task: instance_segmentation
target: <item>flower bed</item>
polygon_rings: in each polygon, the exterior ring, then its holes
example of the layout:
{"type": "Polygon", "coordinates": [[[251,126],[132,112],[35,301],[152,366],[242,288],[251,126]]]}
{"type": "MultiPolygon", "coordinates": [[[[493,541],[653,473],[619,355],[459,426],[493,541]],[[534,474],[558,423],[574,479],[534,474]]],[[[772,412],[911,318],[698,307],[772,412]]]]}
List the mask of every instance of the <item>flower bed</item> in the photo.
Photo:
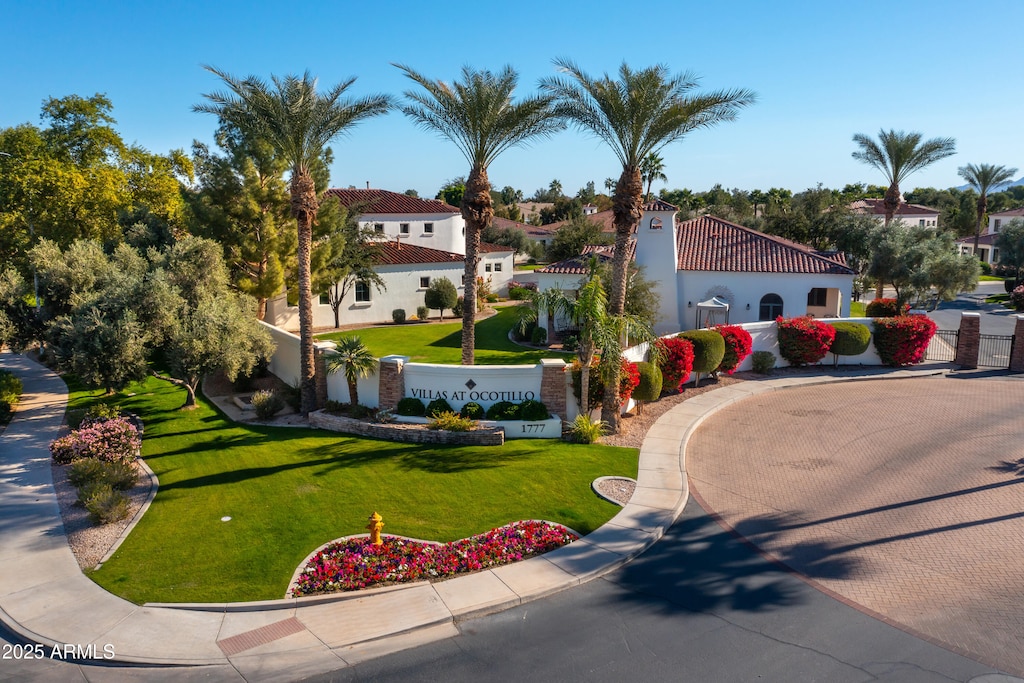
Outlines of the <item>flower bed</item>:
{"type": "Polygon", "coordinates": [[[313,555],[299,574],[291,593],[295,597],[329,592],[357,590],[377,585],[446,578],[459,574],[507,564],[559,548],[578,539],[577,535],[560,525],[538,521],[520,521],[465,539],[445,544],[434,544],[384,535],[381,546],[373,546],[367,537],[352,538],[330,544],[313,555]]]}

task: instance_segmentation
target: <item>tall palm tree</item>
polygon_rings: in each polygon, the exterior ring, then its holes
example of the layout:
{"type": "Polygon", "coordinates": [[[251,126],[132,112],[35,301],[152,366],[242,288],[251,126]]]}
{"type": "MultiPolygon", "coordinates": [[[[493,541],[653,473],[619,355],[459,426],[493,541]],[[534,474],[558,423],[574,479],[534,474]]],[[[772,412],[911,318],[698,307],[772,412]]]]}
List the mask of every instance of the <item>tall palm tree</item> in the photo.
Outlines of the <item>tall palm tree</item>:
{"type": "Polygon", "coordinates": [[[311,276],[312,225],[316,222],[319,206],[317,190],[311,171],[328,143],[363,120],[386,112],[393,106],[390,96],[377,94],[356,99],[343,96],[356,79],[352,78],[325,91],[317,92],[317,79],[306,72],[301,76],[271,77],[271,84],[255,76],[239,79],[208,65],[207,70],[221,78],[229,90],[203,95],[210,101],[193,107],[194,111],[215,114],[224,122],[267,142],[290,164],[291,213],[296,218],[298,235],[297,258],[300,337],[301,413],[307,414],[316,408],[315,367],[314,363],[311,276]]]}
{"type": "Polygon", "coordinates": [[[358,390],[357,386],[358,378],[372,375],[376,370],[377,360],[364,344],[359,336],[343,337],[337,344],[334,355],[330,356],[327,362],[327,370],[329,374],[342,370],[348,386],[351,407],[358,405],[358,390]]]}
{"type": "MultiPolygon", "coordinates": [[[[591,77],[570,60],[555,60],[556,67],[565,75],[542,79],[542,90],[556,97],[558,102],[558,113],[581,129],[596,136],[610,147],[623,166],[613,194],[613,221],[616,233],[612,278],[609,294],[609,310],[612,315],[621,315],[624,310],[628,262],[628,243],[642,216],[643,196],[641,164],[647,156],[682,138],[691,131],[735,119],[739,109],[755,102],[756,96],[743,88],[701,94],[694,92],[700,82],[691,72],[672,76],[664,64],[634,71],[625,62],[620,66],[617,80],[606,74],[598,79],[591,77]]],[[[602,417],[613,433],[619,430],[617,378],[606,383],[602,417]]]]}
{"type": "Polygon", "coordinates": [[[644,197],[649,201],[651,197],[651,186],[655,180],[659,180],[663,182],[667,182],[667,177],[664,171],[664,163],[662,157],[652,151],[645,157],[641,163],[641,173],[642,181],[646,183],[646,190],[644,197]]]}
{"type": "Polygon", "coordinates": [[[972,186],[980,194],[977,203],[977,220],[973,254],[977,255],[979,247],[981,228],[987,208],[987,194],[993,187],[1012,179],[1019,169],[987,164],[981,164],[977,166],[973,164],[968,164],[958,169],[958,174],[972,186]]]}
{"type": "Polygon", "coordinates": [[[462,365],[474,364],[477,273],[481,232],[490,224],[494,213],[487,167],[506,149],[558,131],[565,126],[554,114],[551,96],[531,96],[514,103],[511,98],[518,82],[518,74],[508,65],[496,73],[463,67],[460,80],[451,84],[430,79],[407,66],[395,64],[409,78],[423,88],[421,90],[404,92],[407,103],[399,108],[422,128],[435,132],[455,143],[471,166],[460,208],[466,227],[464,306],[462,330],[462,365]]]}

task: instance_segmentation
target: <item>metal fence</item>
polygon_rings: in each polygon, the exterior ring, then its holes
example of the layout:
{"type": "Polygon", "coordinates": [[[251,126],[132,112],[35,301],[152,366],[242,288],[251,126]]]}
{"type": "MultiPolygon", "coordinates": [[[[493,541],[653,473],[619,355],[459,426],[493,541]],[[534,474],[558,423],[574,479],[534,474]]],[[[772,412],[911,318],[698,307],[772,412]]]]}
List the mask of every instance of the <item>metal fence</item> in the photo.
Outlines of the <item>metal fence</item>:
{"type": "Polygon", "coordinates": [[[980,334],[978,366],[983,367],[1008,368],[1014,339],[1013,335],[990,335],[980,334]]]}
{"type": "Polygon", "coordinates": [[[958,336],[958,330],[937,330],[930,342],[926,352],[926,359],[934,361],[951,362],[955,361],[958,336]]]}

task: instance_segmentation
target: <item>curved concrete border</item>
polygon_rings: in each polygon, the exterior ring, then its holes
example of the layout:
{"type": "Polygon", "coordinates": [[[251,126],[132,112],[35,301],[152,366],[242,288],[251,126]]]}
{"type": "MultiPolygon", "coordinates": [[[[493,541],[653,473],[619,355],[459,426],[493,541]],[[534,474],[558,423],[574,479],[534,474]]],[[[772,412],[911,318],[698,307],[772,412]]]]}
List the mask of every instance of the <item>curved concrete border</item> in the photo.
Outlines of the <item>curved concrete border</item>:
{"type": "Polygon", "coordinates": [[[277,672],[296,675],[298,663],[306,676],[457,634],[456,621],[526,603],[607,574],[631,560],[656,542],[679,516],[688,499],[684,451],[691,434],[714,412],[749,396],[790,387],[865,379],[917,377],[945,373],[949,365],[934,365],[903,370],[872,368],[836,375],[788,375],[744,382],[705,393],[671,408],[650,429],[640,450],[636,491],[627,505],[605,525],[574,543],[544,555],[449,580],[347,594],[246,603],[189,605],[134,605],[103,590],[80,572],[64,536],[49,471],[48,436],[52,423],[60,424],[67,390],[57,376],[21,358],[2,353],[0,363],[28,378],[32,400],[0,438],[0,506],[8,505],[12,531],[0,551],[0,619],[17,635],[50,648],[55,643],[112,644],[119,662],[189,665],[229,664],[244,675],[248,671],[264,676],[277,672]],[[25,566],[35,569],[26,577],[25,566]]]}

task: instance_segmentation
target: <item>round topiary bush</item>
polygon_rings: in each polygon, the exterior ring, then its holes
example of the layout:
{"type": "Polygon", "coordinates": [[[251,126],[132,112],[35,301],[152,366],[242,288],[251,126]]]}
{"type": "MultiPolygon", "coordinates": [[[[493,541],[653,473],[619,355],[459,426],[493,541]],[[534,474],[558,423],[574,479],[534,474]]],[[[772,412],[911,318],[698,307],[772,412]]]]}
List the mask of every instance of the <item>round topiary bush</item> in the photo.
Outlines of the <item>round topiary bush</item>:
{"type": "Polygon", "coordinates": [[[920,363],[924,358],[929,343],[937,328],[937,324],[925,315],[906,315],[887,318],[880,318],[873,321],[874,333],[874,345],[883,364],[895,367],[920,363]]]}
{"type": "Polygon", "coordinates": [[[403,416],[410,416],[423,417],[426,410],[424,404],[420,399],[413,397],[407,397],[400,400],[397,405],[396,410],[397,414],[403,416]]]}
{"type": "Polygon", "coordinates": [[[838,356],[856,356],[865,352],[869,348],[871,336],[869,328],[865,325],[860,323],[842,321],[829,323],[835,330],[835,335],[830,350],[836,357],[836,363],[838,363],[838,356]]]}
{"type": "Polygon", "coordinates": [[[392,311],[392,318],[394,323],[398,324],[402,324],[406,322],[406,310],[399,308],[392,311]]]}
{"type": "Polygon", "coordinates": [[[506,401],[501,401],[494,404],[487,409],[486,414],[486,419],[499,421],[504,420],[514,420],[519,419],[519,405],[506,401]]]}
{"type": "Polygon", "coordinates": [[[788,318],[777,317],[778,339],[781,356],[792,365],[797,366],[818,363],[827,353],[835,336],[835,328],[830,325],[808,316],[788,318]]]}
{"type": "Polygon", "coordinates": [[[710,373],[715,371],[722,363],[725,353],[725,342],[723,337],[718,331],[710,329],[694,330],[681,333],[678,337],[688,340],[693,346],[694,359],[693,364],[693,371],[697,373],[710,373]]]}
{"type": "Polygon", "coordinates": [[[527,421],[538,421],[547,420],[551,415],[546,407],[542,402],[535,400],[526,400],[519,404],[519,419],[527,421]]]}
{"type": "Polygon", "coordinates": [[[531,343],[535,345],[545,345],[547,342],[547,331],[544,327],[536,326],[531,335],[531,343]]]}
{"type": "Polygon", "coordinates": [[[482,406],[476,402],[468,402],[461,408],[460,415],[463,417],[476,420],[483,419],[486,413],[482,406]]]}
{"type": "Polygon", "coordinates": [[[438,398],[431,401],[426,407],[425,416],[433,419],[442,413],[451,413],[455,412],[445,398],[438,398]]]}
{"type": "Polygon", "coordinates": [[[762,350],[753,352],[752,357],[752,367],[754,372],[758,374],[767,375],[771,374],[775,366],[776,359],[774,354],[769,351],[762,350]]]}
{"type": "Polygon", "coordinates": [[[663,373],[657,364],[648,362],[639,362],[636,364],[640,380],[632,395],[633,399],[640,402],[648,402],[657,400],[660,396],[663,382],[663,373]]]}

